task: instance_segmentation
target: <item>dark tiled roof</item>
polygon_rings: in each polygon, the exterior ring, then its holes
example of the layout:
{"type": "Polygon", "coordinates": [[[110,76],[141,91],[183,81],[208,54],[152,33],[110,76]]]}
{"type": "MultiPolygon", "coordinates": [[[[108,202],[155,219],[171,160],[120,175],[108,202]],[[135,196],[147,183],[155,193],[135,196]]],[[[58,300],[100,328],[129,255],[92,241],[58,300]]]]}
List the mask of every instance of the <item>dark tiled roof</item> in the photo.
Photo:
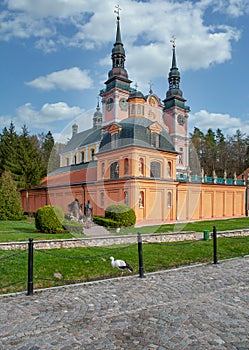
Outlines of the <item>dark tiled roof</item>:
{"type": "Polygon", "coordinates": [[[79,147],[82,146],[99,141],[100,141],[101,134],[101,130],[99,129],[92,128],[78,133],[71,138],[63,150],[62,154],[74,150],[79,147]]]}
{"type": "MultiPolygon", "coordinates": [[[[137,146],[155,149],[155,147],[151,145],[151,132],[149,128],[154,122],[146,118],[128,118],[118,123],[120,126],[122,128],[118,135],[117,143],[115,148],[121,148],[129,146],[137,146]]],[[[176,152],[172,141],[169,134],[164,128],[159,135],[159,145],[158,150],[162,150],[170,152],[176,152]]],[[[101,141],[99,153],[107,151],[112,150],[111,137],[110,133],[106,133],[101,141]]]]}

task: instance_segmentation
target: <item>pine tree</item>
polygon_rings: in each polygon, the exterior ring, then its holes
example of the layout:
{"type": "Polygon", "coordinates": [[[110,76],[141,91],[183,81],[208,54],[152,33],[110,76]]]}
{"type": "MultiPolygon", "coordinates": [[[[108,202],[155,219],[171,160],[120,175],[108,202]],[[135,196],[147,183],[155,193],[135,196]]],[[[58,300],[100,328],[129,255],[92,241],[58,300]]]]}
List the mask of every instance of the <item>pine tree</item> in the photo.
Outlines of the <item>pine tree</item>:
{"type": "Polygon", "coordinates": [[[18,137],[17,141],[15,154],[16,156],[15,158],[6,161],[6,169],[10,172],[18,187],[19,188],[25,188],[27,189],[31,187],[39,184],[42,177],[43,167],[41,153],[38,140],[36,136],[29,136],[29,132],[25,124],[22,129],[22,134],[18,137]]]}
{"type": "Polygon", "coordinates": [[[59,166],[59,156],[57,152],[55,144],[54,139],[51,132],[50,131],[44,136],[43,134],[43,138],[41,147],[43,158],[44,165],[45,169],[45,172],[44,177],[48,173],[58,168],[59,166]]]}
{"type": "Polygon", "coordinates": [[[22,209],[20,196],[17,190],[17,189],[16,185],[11,176],[8,172],[4,171],[0,179],[0,220],[18,220],[22,218],[23,217],[23,213],[22,209]]]}
{"type": "Polygon", "coordinates": [[[0,176],[6,170],[8,170],[7,162],[12,162],[12,163],[16,162],[17,154],[17,150],[18,136],[15,130],[15,125],[11,122],[8,130],[6,127],[5,127],[0,135],[0,176]]]}

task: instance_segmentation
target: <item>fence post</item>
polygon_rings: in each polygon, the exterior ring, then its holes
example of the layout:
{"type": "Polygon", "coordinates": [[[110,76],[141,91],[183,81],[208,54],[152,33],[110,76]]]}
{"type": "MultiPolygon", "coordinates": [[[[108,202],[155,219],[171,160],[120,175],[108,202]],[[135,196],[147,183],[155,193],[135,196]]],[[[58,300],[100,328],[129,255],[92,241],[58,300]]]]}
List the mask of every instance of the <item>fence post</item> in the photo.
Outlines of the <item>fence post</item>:
{"type": "Polygon", "coordinates": [[[213,263],[216,264],[218,263],[217,250],[217,235],[216,226],[213,226],[213,263]]]}
{"type": "Polygon", "coordinates": [[[27,294],[28,296],[33,295],[33,244],[34,246],[33,238],[29,238],[28,249],[28,279],[27,294]]]}
{"type": "Polygon", "coordinates": [[[144,274],[143,260],[142,251],[142,238],[141,233],[138,233],[137,237],[138,243],[138,249],[139,265],[139,276],[140,278],[144,278],[145,277],[144,274]]]}

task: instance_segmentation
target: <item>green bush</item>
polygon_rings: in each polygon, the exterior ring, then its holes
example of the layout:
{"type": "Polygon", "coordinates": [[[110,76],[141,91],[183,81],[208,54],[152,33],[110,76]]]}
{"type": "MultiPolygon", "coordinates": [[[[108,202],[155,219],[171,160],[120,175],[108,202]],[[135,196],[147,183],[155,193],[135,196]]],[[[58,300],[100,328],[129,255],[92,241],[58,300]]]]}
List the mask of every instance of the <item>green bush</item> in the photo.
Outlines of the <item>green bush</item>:
{"type": "Polygon", "coordinates": [[[136,216],[134,210],[128,206],[124,204],[115,204],[107,207],[105,211],[105,218],[114,220],[114,221],[118,222],[119,226],[117,227],[127,227],[132,226],[135,224],[136,220],[136,216]]]}
{"type": "Polygon", "coordinates": [[[40,208],[36,211],[35,220],[35,225],[37,229],[38,230],[44,233],[55,233],[59,231],[63,231],[64,229],[62,225],[62,221],[64,217],[64,213],[60,207],[52,206],[45,206],[40,208]]]}
{"type": "Polygon", "coordinates": [[[23,210],[22,210],[20,194],[18,193],[16,185],[10,173],[4,171],[1,177],[0,178],[0,220],[19,220],[23,218],[23,210]]]}
{"type": "Polygon", "coordinates": [[[120,227],[120,226],[119,222],[115,221],[111,219],[99,216],[94,216],[93,219],[94,222],[99,225],[109,228],[116,228],[120,227]]]}

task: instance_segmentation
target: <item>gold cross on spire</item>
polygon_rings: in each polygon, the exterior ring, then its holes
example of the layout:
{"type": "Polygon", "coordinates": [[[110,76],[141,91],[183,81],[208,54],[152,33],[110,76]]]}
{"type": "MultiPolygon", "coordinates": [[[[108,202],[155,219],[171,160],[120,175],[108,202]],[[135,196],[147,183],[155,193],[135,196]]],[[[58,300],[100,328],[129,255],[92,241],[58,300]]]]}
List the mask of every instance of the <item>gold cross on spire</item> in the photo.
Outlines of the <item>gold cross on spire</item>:
{"type": "Polygon", "coordinates": [[[177,46],[176,45],[175,41],[176,43],[176,37],[173,35],[171,40],[169,41],[171,42],[173,47],[177,46]]]}
{"type": "Polygon", "coordinates": [[[114,13],[118,14],[117,15],[117,19],[120,19],[120,11],[122,10],[119,5],[115,5],[115,8],[114,13]]]}

